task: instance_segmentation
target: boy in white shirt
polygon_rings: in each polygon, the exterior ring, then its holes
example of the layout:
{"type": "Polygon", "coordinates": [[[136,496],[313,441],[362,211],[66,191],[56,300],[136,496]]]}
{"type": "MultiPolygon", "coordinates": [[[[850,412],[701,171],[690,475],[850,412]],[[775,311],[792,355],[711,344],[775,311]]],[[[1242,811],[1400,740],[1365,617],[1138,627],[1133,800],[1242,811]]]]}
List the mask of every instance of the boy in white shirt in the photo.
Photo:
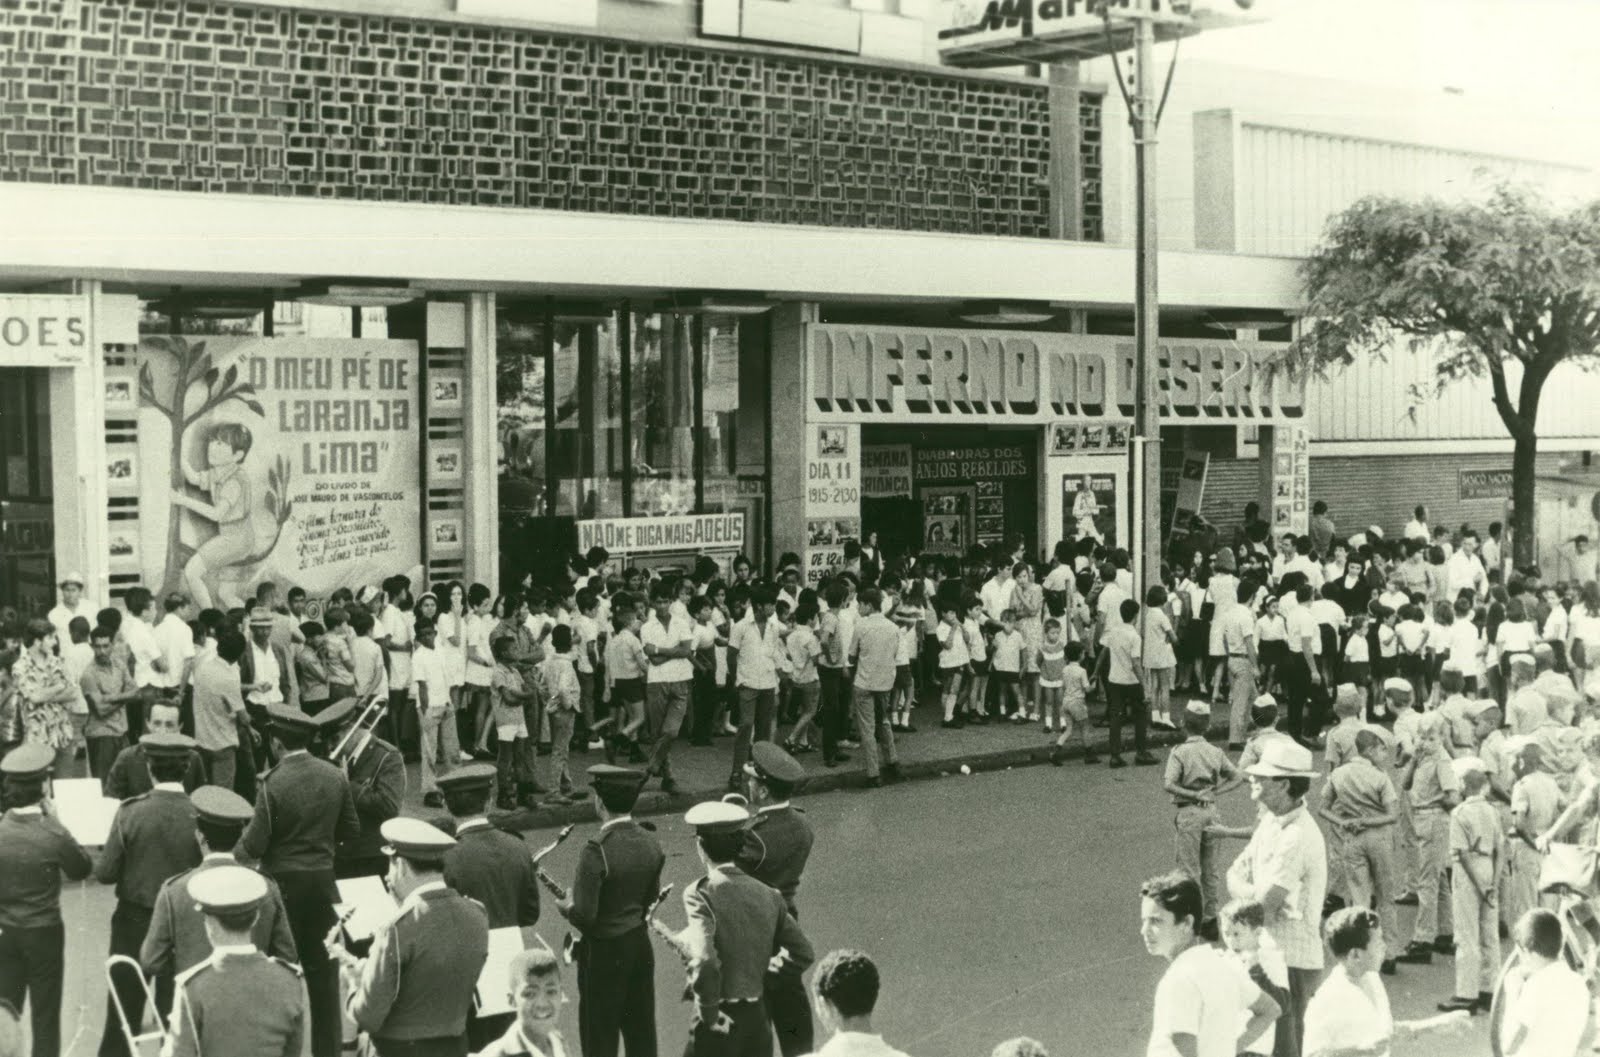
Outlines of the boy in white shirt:
{"type": "Polygon", "coordinates": [[[591,588],[584,588],[575,594],[576,613],[571,622],[574,639],[573,648],[576,672],[580,690],[580,707],[589,751],[604,749],[604,742],[599,735],[595,707],[595,683],[597,662],[604,658],[601,628],[598,617],[600,607],[598,594],[591,588]]]}
{"type": "Polygon", "coordinates": [[[947,729],[965,727],[964,718],[957,718],[956,709],[963,687],[964,676],[970,659],[966,644],[966,637],[956,603],[940,602],[940,622],[936,634],[939,650],[938,660],[943,718],[941,726],[947,729]]]}
{"type": "Polygon", "coordinates": [[[1591,1001],[1583,978],[1566,966],[1563,956],[1563,929],[1560,919],[1549,910],[1538,908],[1526,912],[1514,925],[1511,934],[1520,956],[1517,965],[1506,974],[1503,1013],[1500,1025],[1500,1052],[1507,1057],[1576,1057],[1586,1029],[1591,1001]]]}
{"type": "Polygon", "coordinates": [[[414,641],[411,661],[412,695],[416,700],[420,731],[421,786],[425,806],[443,808],[444,802],[437,783],[437,775],[449,773],[458,762],[460,752],[455,718],[452,713],[448,679],[435,648],[437,632],[433,620],[419,618],[413,631],[414,641]]]}
{"type": "Polygon", "coordinates": [[[992,667],[993,677],[998,686],[998,704],[1001,715],[1007,715],[1015,722],[1021,722],[1029,718],[1022,709],[1019,696],[1021,656],[1026,641],[1016,627],[1015,611],[1008,608],[1001,613],[1001,629],[994,634],[992,667]]]}

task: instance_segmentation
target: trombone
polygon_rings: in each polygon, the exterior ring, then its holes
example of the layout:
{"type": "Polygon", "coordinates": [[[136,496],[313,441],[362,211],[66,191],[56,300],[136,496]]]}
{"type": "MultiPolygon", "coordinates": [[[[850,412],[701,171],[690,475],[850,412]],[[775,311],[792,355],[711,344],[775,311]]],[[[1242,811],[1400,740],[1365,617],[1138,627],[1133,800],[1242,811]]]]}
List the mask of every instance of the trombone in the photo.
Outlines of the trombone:
{"type": "Polygon", "coordinates": [[[386,715],[388,704],[384,697],[375,695],[362,708],[355,721],[340,740],[328,753],[328,761],[338,764],[343,762],[339,756],[348,749],[353,738],[358,731],[372,732],[386,715]]]}
{"type": "Polygon", "coordinates": [[[126,955],[112,955],[106,960],[104,972],[108,990],[129,1054],[139,1057],[148,1053],[160,1053],[167,1040],[167,1031],[162,1022],[151,982],[138,961],[126,955]],[[154,1014],[154,1030],[140,1033],[129,1023],[114,977],[113,968],[123,967],[136,975],[145,992],[147,1010],[154,1014]],[[148,1051],[144,1048],[151,1043],[157,1043],[153,1051],[148,1051]]]}

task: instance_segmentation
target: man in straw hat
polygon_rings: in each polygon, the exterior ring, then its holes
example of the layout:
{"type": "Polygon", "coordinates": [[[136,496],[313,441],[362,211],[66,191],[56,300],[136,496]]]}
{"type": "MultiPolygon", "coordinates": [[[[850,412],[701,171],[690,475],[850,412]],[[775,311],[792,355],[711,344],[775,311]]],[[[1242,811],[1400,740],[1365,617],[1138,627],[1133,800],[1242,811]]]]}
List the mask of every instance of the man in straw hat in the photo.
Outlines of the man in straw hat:
{"type": "Polygon", "coordinates": [[[91,858],[58,820],[45,792],[55,754],[45,745],[27,744],[8,752],[0,762],[0,781],[7,810],[0,818],[0,862],[34,864],[30,870],[0,870],[0,999],[20,1011],[26,998],[30,1011],[34,1055],[54,1057],[60,1053],[60,1016],[64,971],[65,930],[60,910],[61,881],[86,879],[92,868],[91,858]]]}
{"type": "Polygon", "coordinates": [[[1303,803],[1317,772],[1311,751],[1290,740],[1274,740],[1264,744],[1260,759],[1246,769],[1252,798],[1263,810],[1249,842],[1233,864],[1226,879],[1231,897],[1258,900],[1265,909],[1267,930],[1283,952],[1289,970],[1291,1003],[1283,1016],[1292,1016],[1297,1046],[1301,1040],[1305,1010],[1325,963],[1319,927],[1327,880],[1327,857],[1323,836],[1303,803]]]}
{"type": "Polygon", "coordinates": [[[186,893],[204,917],[204,931],[212,950],[208,958],[179,975],[164,1057],[294,1057],[302,1052],[307,1018],[299,968],[292,963],[266,954],[256,947],[252,935],[260,908],[271,898],[267,880],[255,871],[234,864],[196,872],[186,883],[186,893]]]}
{"type": "Polygon", "coordinates": [[[336,941],[327,942],[328,953],[339,961],[348,990],[347,1012],[367,1035],[377,1057],[465,1057],[467,1050],[466,1025],[488,949],[488,922],[483,907],[447,886],[443,874],[444,859],[456,840],[422,820],[400,816],[383,824],[382,831],[391,865],[386,883],[401,905],[395,918],[376,932],[368,957],[358,960],[336,941]]]}

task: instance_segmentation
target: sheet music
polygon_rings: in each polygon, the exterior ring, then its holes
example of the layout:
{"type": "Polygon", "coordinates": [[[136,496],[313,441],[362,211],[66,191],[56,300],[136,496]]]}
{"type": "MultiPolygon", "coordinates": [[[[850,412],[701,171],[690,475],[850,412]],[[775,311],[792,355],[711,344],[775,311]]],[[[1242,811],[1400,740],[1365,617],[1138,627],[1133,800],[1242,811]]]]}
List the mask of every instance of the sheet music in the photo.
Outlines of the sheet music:
{"type": "Polygon", "coordinates": [[[346,909],[354,908],[354,912],[344,925],[344,930],[350,942],[360,942],[371,938],[377,930],[392,921],[398,912],[399,905],[378,876],[364,876],[336,881],[340,900],[337,910],[341,915],[346,909]]]}
{"type": "Polygon", "coordinates": [[[518,953],[531,946],[532,929],[525,930],[514,925],[491,930],[488,935],[488,953],[476,986],[475,999],[477,1012],[480,1017],[513,1012],[514,1006],[510,997],[509,966],[518,953]]]}
{"type": "Polygon", "coordinates": [[[100,780],[96,778],[52,779],[52,803],[59,820],[79,844],[88,847],[103,847],[109,838],[114,817],[120,804],[117,799],[104,797],[100,780]]]}

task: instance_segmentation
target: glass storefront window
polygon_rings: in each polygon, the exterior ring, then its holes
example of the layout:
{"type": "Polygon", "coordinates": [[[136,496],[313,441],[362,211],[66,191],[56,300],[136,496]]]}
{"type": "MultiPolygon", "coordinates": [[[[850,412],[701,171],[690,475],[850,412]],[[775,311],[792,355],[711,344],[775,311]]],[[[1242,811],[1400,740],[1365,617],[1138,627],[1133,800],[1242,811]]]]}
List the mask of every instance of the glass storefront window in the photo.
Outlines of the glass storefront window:
{"type": "Polygon", "coordinates": [[[545,515],[546,480],[545,391],[546,342],[542,321],[531,321],[514,312],[501,311],[497,320],[496,388],[498,416],[500,503],[504,515],[545,515]]]}
{"type": "Polygon", "coordinates": [[[633,516],[692,513],[695,508],[695,491],[693,419],[695,387],[693,320],[686,316],[667,314],[636,314],[633,318],[631,388],[633,516]]]}
{"type": "Polygon", "coordinates": [[[602,324],[554,322],[554,363],[556,426],[549,455],[558,478],[555,514],[584,520],[623,517],[621,426],[621,360],[616,317],[602,324]]]}

